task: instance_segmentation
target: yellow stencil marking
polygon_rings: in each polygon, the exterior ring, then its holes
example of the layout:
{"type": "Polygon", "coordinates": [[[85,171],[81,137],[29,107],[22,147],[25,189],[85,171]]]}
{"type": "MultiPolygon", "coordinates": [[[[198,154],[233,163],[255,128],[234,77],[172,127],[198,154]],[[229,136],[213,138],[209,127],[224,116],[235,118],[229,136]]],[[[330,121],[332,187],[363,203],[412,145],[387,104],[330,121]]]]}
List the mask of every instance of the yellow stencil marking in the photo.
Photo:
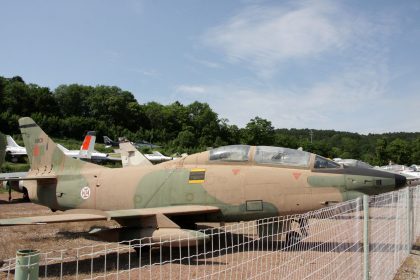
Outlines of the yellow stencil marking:
{"type": "Polygon", "coordinates": [[[190,184],[197,184],[204,183],[205,179],[205,171],[207,170],[200,168],[195,168],[190,170],[189,181],[190,184]]]}

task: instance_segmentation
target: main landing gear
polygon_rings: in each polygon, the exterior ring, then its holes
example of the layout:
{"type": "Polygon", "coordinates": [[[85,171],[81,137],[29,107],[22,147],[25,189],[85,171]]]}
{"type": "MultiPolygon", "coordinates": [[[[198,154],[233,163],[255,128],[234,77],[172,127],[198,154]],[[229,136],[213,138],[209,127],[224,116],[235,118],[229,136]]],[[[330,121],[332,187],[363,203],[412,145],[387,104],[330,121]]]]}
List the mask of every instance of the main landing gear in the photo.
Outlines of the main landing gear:
{"type": "Polygon", "coordinates": [[[290,222],[295,222],[299,225],[300,233],[296,231],[289,231],[286,235],[286,246],[289,246],[287,247],[298,245],[302,240],[304,238],[308,236],[308,231],[309,227],[308,223],[308,219],[303,217],[304,218],[295,219],[290,222]]]}

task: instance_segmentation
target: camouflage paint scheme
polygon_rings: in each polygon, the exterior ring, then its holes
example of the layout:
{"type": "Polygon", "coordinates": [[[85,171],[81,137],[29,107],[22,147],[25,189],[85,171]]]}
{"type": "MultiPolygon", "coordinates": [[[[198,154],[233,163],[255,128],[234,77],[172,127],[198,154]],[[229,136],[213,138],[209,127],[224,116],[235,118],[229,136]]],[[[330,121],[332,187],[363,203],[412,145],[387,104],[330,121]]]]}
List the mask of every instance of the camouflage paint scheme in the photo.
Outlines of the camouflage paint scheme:
{"type": "MultiPolygon", "coordinates": [[[[39,217],[0,220],[0,225],[27,224],[43,222],[51,222],[114,219],[122,225],[143,230],[141,233],[135,232],[134,236],[156,235],[158,230],[169,229],[180,230],[180,226],[194,222],[217,221],[241,221],[304,212],[321,208],[329,204],[352,199],[363,194],[377,194],[393,190],[405,185],[405,177],[381,171],[336,165],[325,168],[314,168],[317,160],[330,165],[330,160],[305,152],[308,158],[307,166],[292,166],[255,162],[256,149],[264,151],[264,148],[244,145],[228,146],[248,151],[244,161],[227,161],[220,159],[210,160],[212,151],[207,151],[156,165],[118,168],[109,168],[66,157],[50,138],[29,118],[20,118],[19,123],[31,166],[26,183],[31,201],[47,206],[54,210],[82,209],[67,214],[39,217]],[[146,233],[145,228],[153,230],[146,233]]],[[[200,233],[192,231],[183,231],[196,236],[200,233]]]]}

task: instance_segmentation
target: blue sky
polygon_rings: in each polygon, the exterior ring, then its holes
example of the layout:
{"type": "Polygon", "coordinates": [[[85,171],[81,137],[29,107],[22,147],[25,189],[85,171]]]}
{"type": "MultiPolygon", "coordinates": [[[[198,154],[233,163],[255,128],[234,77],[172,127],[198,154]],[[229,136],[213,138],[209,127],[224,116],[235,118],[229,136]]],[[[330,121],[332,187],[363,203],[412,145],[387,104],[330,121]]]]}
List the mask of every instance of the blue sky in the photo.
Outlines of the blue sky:
{"type": "Polygon", "coordinates": [[[300,128],[331,129],[364,133],[374,133],[404,131],[420,132],[420,1],[253,1],[249,0],[215,1],[77,1],[38,1],[0,1],[0,75],[8,77],[19,75],[27,82],[54,88],[61,84],[114,85],[132,92],[140,103],[152,101],[168,104],[177,100],[185,104],[195,101],[206,102],[222,117],[241,127],[256,116],[268,119],[278,128],[300,128]]]}

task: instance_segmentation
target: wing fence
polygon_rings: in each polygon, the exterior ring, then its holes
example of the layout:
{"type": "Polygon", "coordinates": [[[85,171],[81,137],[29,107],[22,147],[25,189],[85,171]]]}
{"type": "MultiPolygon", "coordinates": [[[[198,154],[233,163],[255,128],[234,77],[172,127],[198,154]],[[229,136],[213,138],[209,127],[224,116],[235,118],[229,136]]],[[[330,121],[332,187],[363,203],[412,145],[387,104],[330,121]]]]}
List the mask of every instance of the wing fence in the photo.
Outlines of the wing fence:
{"type": "MultiPolygon", "coordinates": [[[[131,240],[126,242],[96,245],[36,253],[39,263],[39,277],[45,279],[287,279],[363,279],[366,267],[370,279],[393,279],[398,269],[409,253],[412,245],[420,235],[420,186],[369,197],[369,232],[369,252],[364,251],[364,204],[361,198],[349,201],[303,214],[216,226],[209,224],[200,224],[200,231],[209,236],[209,241],[194,246],[172,247],[171,243],[178,245],[181,241],[196,245],[193,240],[181,240],[177,237],[165,238],[165,242],[152,242],[148,239],[131,240]],[[365,266],[364,257],[366,253],[370,264],[365,266]]],[[[30,260],[26,262],[16,258],[9,258],[0,269],[0,279],[14,279],[20,266],[27,270],[33,269],[35,265],[30,260]]]]}

